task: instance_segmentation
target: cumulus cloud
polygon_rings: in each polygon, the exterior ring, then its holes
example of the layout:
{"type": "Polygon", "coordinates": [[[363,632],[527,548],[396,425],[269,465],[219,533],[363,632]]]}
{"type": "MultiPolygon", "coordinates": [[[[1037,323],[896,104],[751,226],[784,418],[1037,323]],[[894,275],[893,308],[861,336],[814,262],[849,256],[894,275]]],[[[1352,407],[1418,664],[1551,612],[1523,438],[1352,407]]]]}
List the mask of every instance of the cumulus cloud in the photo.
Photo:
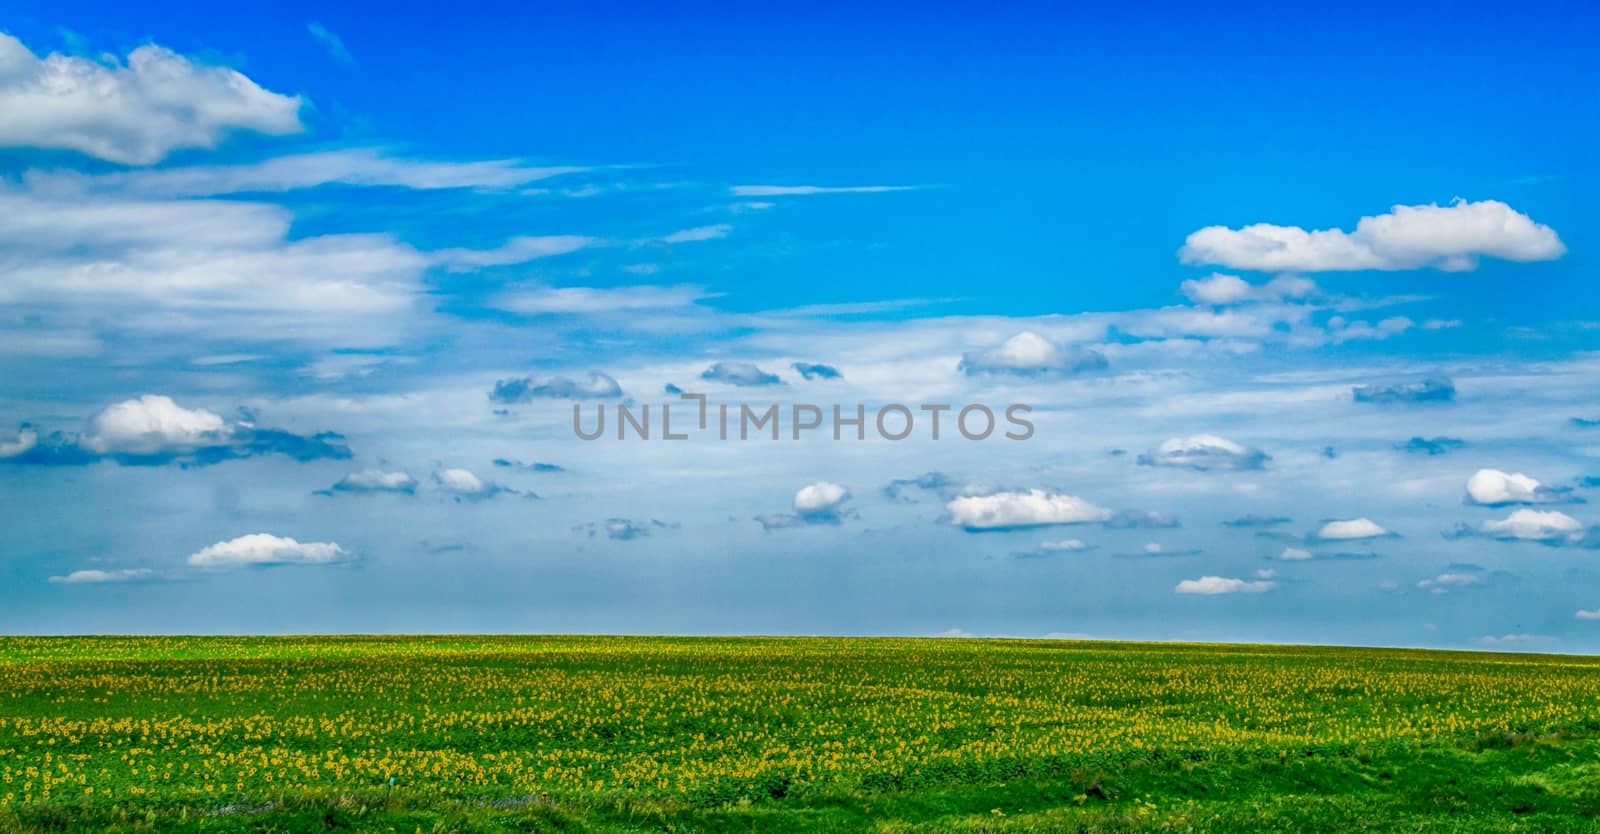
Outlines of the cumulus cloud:
{"type": "Polygon", "coordinates": [[[1581,620],[1600,620],[1600,609],[1581,609],[1576,612],[1575,617],[1581,620]]]}
{"type": "Polygon", "coordinates": [[[1466,486],[1467,502],[1484,506],[1501,506],[1519,504],[1553,503],[1572,500],[1569,488],[1545,486],[1539,480],[1521,473],[1508,473],[1498,469],[1486,468],[1477,471],[1468,480],[1466,486]]]}
{"type": "Polygon", "coordinates": [[[1070,350],[1030,331],[1024,331],[1013,336],[995,348],[965,353],[960,364],[961,370],[968,375],[1001,374],[1028,376],[1057,374],[1068,375],[1106,369],[1108,365],[1105,355],[1093,350],[1070,350]]]}
{"type": "Polygon", "coordinates": [[[1277,583],[1267,580],[1248,580],[1209,575],[1198,578],[1182,580],[1173,588],[1177,594],[1208,595],[1219,595],[1241,593],[1262,593],[1273,589],[1277,583]]]}
{"type": "Polygon", "coordinates": [[[14,440],[0,441],[0,459],[20,457],[36,447],[38,443],[38,433],[27,426],[19,429],[14,440]]]}
{"type": "Polygon", "coordinates": [[[1395,534],[1368,518],[1362,517],[1353,519],[1328,521],[1312,534],[1311,538],[1324,541],[1344,541],[1363,540],[1395,536],[1395,534]]]}
{"type": "Polygon", "coordinates": [[[312,542],[302,543],[292,538],[262,533],[256,533],[213,544],[189,556],[186,563],[192,567],[211,569],[227,569],[254,566],[297,565],[323,565],[352,561],[355,556],[337,544],[330,542],[312,542]]]}
{"type": "Polygon", "coordinates": [[[1216,273],[1204,278],[1185,280],[1179,287],[1184,296],[1197,305],[1224,306],[1250,302],[1298,300],[1316,296],[1319,292],[1317,285],[1309,279],[1298,276],[1286,275],[1277,277],[1262,285],[1253,285],[1238,276],[1216,273]]]}
{"type": "Polygon", "coordinates": [[[840,372],[832,366],[824,364],[815,363],[795,362],[790,366],[806,380],[821,379],[836,379],[841,378],[840,372]]]}
{"type": "Polygon", "coordinates": [[[827,481],[819,481],[802,487],[796,492],[792,502],[793,513],[772,514],[756,516],[755,520],[767,531],[818,524],[836,525],[856,514],[847,504],[852,497],[847,487],[827,481]]]}
{"type": "Polygon", "coordinates": [[[1141,465],[1186,468],[1202,471],[1233,471],[1262,469],[1271,458],[1263,452],[1212,434],[1199,434],[1186,437],[1175,437],[1164,441],[1154,449],[1138,457],[1137,462],[1141,465]]]}
{"type": "Polygon", "coordinates": [[[1426,380],[1405,382],[1377,383],[1353,387],[1352,392],[1354,400],[1360,402],[1383,404],[1431,402],[1448,402],[1454,400],[1456,393],[1455,386],[1450,380],[1442,378],[1432,378],[1426,380]]]}
{"type": "Polygon", "coordinates": [[[1444,436],[1425,438],[1418,436],[1414,436],[1404,443],[1396,444],[1396,450],[1412,454],[1424,454],[1430,456],[1438,456],[1465,447],[1466,443],[1462,439],[1444,436]]]}
{"type": "Polygon", "coordinates": [[[739,362],[717,362],[701,373],[699,377],[703,380],[743,387],[756,387],[782,384],[780,378],[774,374],[768,373],[751,363],[739,362]]]}
{"type": "Polygon", "coordinates": [[[368,469],[347,474],[326,491],[328,492],[365,493],[382,493],[413,494],[417,486],[417,480],[404,471],[387,471],[376,469],[368,469]]]}
{"type": "Polygon", "coordinates": [[[23,428],[15,442],[0,450],[0,462],[45,465],[82,465],[109,459],[123,465],[160,465],[170,463],[205,465],[227,460],[278,453],[301,461],[320,459],[347,459],[352,455],[340,436],[329,432],[305,436],[278,429],[260,427],[246,420],[230,421],[209,410],[185,408],[164,395],[144,395],[111,405],[91,417],[83,433],[74,436],[58,432],[42,439],[35,430],[23,428]]]}
{"type": "Polygon", "coordinates": [[[101,584],[124,583],[148,581],[157,578],[156,573],[149,569],[120,569],[116,570],[82,569],[63,575],[49,577],[48,582],[55,584],[101,584]]]}
{"type": "Polygon", "coordinates": [[[1480,537],[1503,541],[1529,541],[1552,546],[1596,546],[1596,536],[1578,520],[1562,512],[1519,509],[1510,513],[1506,518],[1485,521],[1475,526],[1461,525],[1445,534],[1447,538],[1480,537]]]}
{"type": "Polygon", "coordinates": [[[517,495],[525,497],[536,498],[535,494],[514,489],[481,478],[469,469],[456,467],[438,469],[432,476],[437,487],[442,491],[453,496],[458,501],[474,501],[487,499],[503,494],[517,495]]]}
{"type": "Polygon", "coordinates": [[[949,522],[970,532],[1007,530],[1039,526],[1106,522],[1115,518],[1113,511],[1093,504],[1079,497],[1040,489],[1032,489],[1025,491],[1003,491],[982,495],[965,495],[950,500],[945,507],[949,522]]]}
{"type": "Polygon", "coordinates": [[[1277,558],[1283,561],[1306,561],[1311,560],[1315,557],[1312,552],[1303,548],[1289,547],[1285,547],[1280,553],[1277,558]]]}
{"type": "Polygon", "coordinates": [[[790,527],[805,527],[809,525],[834,525],[857,515],[850,507],[850,490],[835,483],[820,480],[797,489],[792,507],[795,512],[781,512],[769,515],[759,515],[755,518],[764,530],[783,530],[790,527]]]}
{"type": "Polygon", "coordinates": [[[179,148],[213,148],[231,131],[250,131],[277,136],[301,131],[301,98],[269,92],[241,73],[225,67],[204,65],[153,43],[133,49],[122,62],[108,56],[98,60],[55,53],[41,59],[14,37],[0,32],[0,146],[67,149],[112,162],[133,165],[153,164],[179,148]]]}
{"type": "Polygon", "coordinates": [[[794,510],[803,515],[831,514],[836,513],[838,509],[850,496],[848,489],[835,483],[821,481],[806,486],[797,491],[793,501],[794,510]]]}
{"type": "Polygon", "coordinates": [[[1458,199],[1448,205],[1394,206],[1388,214],[1360,218],[1353,233],[1338,229],[1315,230],[1261,223],[1234,229],[1221,226],[1206,227],[1189,235],[1179,254],[1182,262],[1272,272],[1437,269],[1452,271],[1474,270],[1481,256],[1520,262],[1543,261],[1560,257],[1567,251],[1554,230],[1496,200],[1473,202],[1458,199]]]}
{"type": "Polygon", "coordinates": [[[574,399],[595,398],[613,398],[622,396],[622,389],[615,379],[602,372],[590,371],[585,379],[577,380],[561,376],[529,377],[498,380],[489,395],[491,402],[505,404],[523,403],[542,398],[574,399]]]}
{"type": "Polygon", "coordinates": [[[98,453],[119,453],[137,455],[155,454],[168,449],[186,449],[224,443],[229,426],[221,416],[203,409],[185,409],[169,397],[157,395],[146,395],[138,398],[113,404],[92,417],[82,442],[85,447],[98,453]]]}

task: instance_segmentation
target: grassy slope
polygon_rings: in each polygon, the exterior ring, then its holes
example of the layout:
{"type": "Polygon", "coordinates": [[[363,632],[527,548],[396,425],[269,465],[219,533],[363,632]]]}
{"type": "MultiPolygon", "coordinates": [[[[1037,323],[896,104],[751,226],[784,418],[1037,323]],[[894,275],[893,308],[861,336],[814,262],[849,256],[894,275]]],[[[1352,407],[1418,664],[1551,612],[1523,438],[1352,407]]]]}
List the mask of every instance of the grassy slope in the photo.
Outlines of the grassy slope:
{"type": "MultiPolygon", "coordinates": [[[[18,732],[39,716],[270,716],[227,746],[318,744],[274,735],[291,716],[360,714],[380,693],[390,709],[496,710],[499,690],[535,675],[547,684],[534,701],[569,711],[535,724],[535,736],[612,752],[595,773],[682,745],[696,732],[767,731],[752,747],[804,738],[814,722],[860,720],[815,741],[868,752],[899,734],[938,754],[948,748],[974,751],[948,760],[917,756],[805,779],[741,772],[740,761],[685,790],[571,789],[542,793],[538,777],[456,788],[449,779],[400,781],[392,790],[373,777],[319,785],[258,786],[203,800],[175,788],[138,797],[68,794],[0,808],[0,831],[695,831],[700,832],[979,831],[1600,831],[1600,667],[1587,660],[1329,649],[894,641],[441,640],[435,641],[0,641],[0,768],[72,754],[84,772],[139,741],[75,729],[50,736],[18,732]],[[1122,745],[1027,757],[970,746],[1003,730],[1038,739],[1065,722],[1091,720],[1169,735],[1216,726],[1214,743],[1122,745]],[[654,690],[669,709],[627,734],[630,724],[570,718],[593,705],[595,680],[635,681],[617,691],[654,690]],[[389,668],[413,669],[417,683],[364,688],[375,655],[389,668]],[[695,709],[672,710],[676,695],[715,680],[717,697],[695,709]],[[453,696],[429,682],[442,669],[458,682],[493,681],[494,686],[453,696]],[[1430,720],[1427,731],[1389,734],[1386,727],[1430,720]],[[1435,725],[1441,716],[1459,716],[1460,726],[1447,733],[1435,725]],[[907,725],[875,736],[887,714],[907,725]],[[293,690],[296,681],[321,682],[320,688],[293,690]]],[[[534,742],[497,724],[470,734],[381,740],[466,749],[490,756],[534,742]]],[[[155,755],[187,762],[180,746],[155,755]]]]}

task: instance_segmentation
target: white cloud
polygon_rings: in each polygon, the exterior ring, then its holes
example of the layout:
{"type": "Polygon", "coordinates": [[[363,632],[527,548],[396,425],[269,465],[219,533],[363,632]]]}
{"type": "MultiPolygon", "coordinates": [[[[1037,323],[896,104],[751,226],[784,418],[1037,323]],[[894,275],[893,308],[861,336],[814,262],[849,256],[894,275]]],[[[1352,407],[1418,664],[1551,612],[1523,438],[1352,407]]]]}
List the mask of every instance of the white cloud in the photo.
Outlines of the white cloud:
{"type": "Polygon", "coordinates": [[[880,193],[916,190],[923,186],[901,186],[883,185],[859,186],[832,186],[800,185],[793,186],[771,185],[738,185],[730,188],[730,194],[739,197],[769,197],[856,193],[880,193]]]}
{"type": "Polygon", "coordinates": [[[1450,590],[1478,586],[1484,584],[1481,576],[1475,573],[1459,572],[1445,572],[1434,577],[1421,580],[1417,583],[1417,588],[1428,590],[1435,594],[1445,594],[1450,590]]]}
{"type": "Polygon", "coordinates": [[[1004,374],[1033,375],[1053,373],[1074,373],[1082,371],[1103,369],[1107,364],[1104,356],[1094,351],[1072,351],[1030,331],[1024,331],[1011,337],[998,346],[987,350],[966,353],[961,362],[961,369],[968,374],[1004,374]]]}
{"type": "Polygon", "coordinates": [[[40,59],[16,38],[0,32],[0,146],[69,149],[112,162],[135,165],[153,164],[179,148],[213,148],[229,131],[242,130],[278,135],[300,132],[300,98],[270,92],[242,74],[226,67],[206,66],[154,44],[141,46],[128,53],[125,63],[109,58],[99,61],[56,53],[40,59]]]}
{"type": "Polygon", "coordinates": [[[31,450],[37,445],[38,437],[37,432],[31,429],[24,428],[19,430],[14,440],[0,442],[0,459],[15,457],[23,454],[31,450]]]}
{"type": "Polygon", "coordinates": [[[406,493],[414,492],[418,481],[404,471],[387,471],[376,469],[369,469],[350,473],[341,478],[331,489],[335,491],[356,492],[383,492],[406,493]]]}
{"type": "Polygon", "coordinates": [[[724,361],[714,363],[701,373],[699,379],[743,387],[755,387],[777,385],[781,384],[781,379],[776,375],[763,370],[753,363],[724,361]]]}
{"type": "Polygon", "coordinates": [[[852,495],[845,486],[826,481],[820,481],[802,487],[795,493],[792,503],[793,512],[759,515],[753,518],[767,531],[771,531],[815,525],[837,525],[857,514],[847,506],[852,495]]]}
{"type": "Polygon", "coordinates": [[[1556,638],[1550,636],[1527,633],[1509,633],[1501,636],[1490,635],[1479,638],[1478,642],[1486,647],[1495,648],[1522,648],[1555,642],[1556,638]]]}
{"type": "Polygon", "coordinates": [[[1309,551],[1305,549],[1292,547],[1285,547],[1277,558],[1284,561],[1304,561],[1313,559],[1313,554],[1309,551]]]}
{"type": "Polygon", "coordinates": [[[1541,503],[1561,500],[1563,494],[1558,490],[1551,490],[1536,479],[1521,473],[1508,473],[1497,469],[1485,468],[1477,471],[1467,480],[1466,488],[1469,502],[1486,506],[1541,503]]]}
{"type": "Polygon", "coordinates": [[[1206,227],[1189,235],[1179,257],[1187,264],[1216,264],[1233,268],[1274,272],[1415,269],[1428,267],[1456,271],[1474,269],[1480,256],[1523,262],[1557,259],[1567,251],[1554,230],[1493,199],[1477,202],[1458,200],[1448,205],[1394,206],[1388,214],[1360,218],[1353,233],[1337,229],[1315,230],[1261,223],[1235,229],[1219,226],[1206,227]]]}
{"type": "Polygon", "coordinates": [[[292,539],[258,532],[211,545],[189,556],[187,562],[190,566],[211,569],[225,569],[252,566],[287,565],[314,565],[338,563],[352,560],[354,556],[334,542],[314,542],[302,543],[292,539]]]}
{"type": "Polygon", "coordinates": [[[122,464],[155,464],[172,463],[205,465],[232,459],[279,454],[301,461],[349,458],[351,453],[338,435],[327,433],[301,435],[282,429],[258,426],[248,420],[230,421],[209,410],[185,408],[164,395],[145,395],[112,404],[93,415],[79,435],[57,432],[43,440],[29,428],[19,435],[14,454],[0,453],[0,460],[13,459],[24,463],[85,465],[108,458],[122,464]]]}
{"type": "Polygon", "coordinates": [[[292,217],[282,207],[222,200],[140,200],[117,197],[50,197],[0,186],[0,251],[0,304],[30,304],[79,318],[91,317],[102,326],[157,333],[169,339],[179,335],[208,334],[232,340],[326,342],[345,347],[388,345],[406,331],[402,326],[422,291],[421,276],[428,262],[412,248],[381,235],[343,234],[288,239],[292,217]]]}
{"type": "Polygon", "coordinates": [[[453,467],[438,469],[433,476],[434,481],[441,491],[453,495],[456,501],[475,501],[487,499],[502,495],[512,495],[530,498],[538,498],[536,494],[507,487],[498,483],[485,480],[466,468],[453,467]]]}
{"type": "Polygon", "coordinates": [[[1036,489],[1023,492],[997,492],[985,495],[968,495],[955,498],[945,505],[949,521],[970,531],[993,530],[1035,526],[1103,522],[1111,520],[1116,513],[1074,496],[1036,489]]]}
{"type": "Polygon", "coordinates": [[[732,231],[732,226],[727,224],[718,224],[682,230],[666,235],[658,239],[660,243],[676,244],[714,240],[724,238],[732,231]]]}
{"type": "Polygon", "coordinates": [[[556,235],[552,236],[523,236],[513,237],[500,247],[484,250],[453,248],[429,253],[430,260],[454,272],[464,272],[490,267],[519,264],[543,258],[572,253],[596,245],[600,241],[590,237],[571,235],[556,235]]]}
{"type": "Polygon", "coordinates": [[[1090,549],[1090,546],[1080,539],[1065,539],[1067,540],[1041,542],[1036,549],[1042,552],[1076,552],[1090,549]]]}
{"type": "Polygon", "coordinates": [[[1138,462],[1142,465],[1196,469],[1201,471],[1224,470],[1251,470],[1263,468],[1270,457],[1261,451],[1212,434],[1199,434],[1191,436],[1170,438],[1149,452],[1139,456],[1138,462]]]}
{"type": "Polygon", "coordinates": [[[480,478],[468,469],[462,468],[444,468],[435,473],[434,477],[439,486],[446,491],[463,495],[482,495],[492,490],[492,485],[480,478]]]}
{"type": "Polygon", "coordinates": [[[149,569],[124,569],[114,570],[85,569],[73,571],[63,576],[50,576],[48,582],[56,584],[102,584],[136,582],[155,578],[154,572],[149,569]]]}
{"type": "Polygon", "coordinates": [[[1414,321],[1404,316],[1395,316],[1387,317],[1375,323],[1358,320],[1352,321],[1340,316],[1332,316],[1326,323],[1327,336],[1334,345],[1357,340],[1382,340],[1407,332],[1416,326],[1414,321]]]}
{"type": "Polygon", "coordinates": [[[821,481],[803,487],[796,492],[793,501],[793,510],[802,515],[812,515],[836,513],[842,504],[850,498],[850,491],[845,487],[828,481],[821,481]]]}
{"type": "Polygon", "coordinates": [[[1600,609],[1581,609],[1576,612],[1575,617],[1581,620],[1600,620],[1600,609]]]}
{"type": "Polygon", "coordinates": [[[352,66],[355,62],[353,57],[346,47],[341,38],[318,22],[310,22],[307,27],[309,34],[326,49],[330,56],[340,63],[352,66]]]}
{"type": "Polygon", "coordinates": [[[1262,285],[1252,285],[1238,276],[1216,273],[1201,279],[1184,280],[1179,290],[1196,305],[1225,306],[1247,302],[1296,300],[1316,295],[1319,291],[1314,281],[1303,277],[1290,275],[1279,276],[1262,285]]]}
{"type": "Polygon", "coordinates": [[[1535,541],[1550,544],[1581,542],[1585,534],[1584,525],[1576,519],[1562,512],[1520,509],[1513,512],[1505,519],[1485,521],[1476,527],[1478,534],[1495,539],[1535,541]]]}
{"type": "Polygon", "coordinates": [[[1330,521],[1326,523],[1315,533],[1314,537],[1323,540],[1358,540],[1385,537],[1393,534],[1382,526],[1365,517],[1355,519],[1330,521]]]}
{"type": "Polygon", "coordinates": [[[590,398],[607,398],[621,396],[622,390],[618,382],[607,374],[597,371],[590,371],[584,379],[576,379],[560,376],[527,377],[498,380],[489,395],[490,401],[507,404],[521,403],[541,398],[571,399],[590,398]]]}
{"type": "Polygon", "coordinates": [[[363,187],[397,187],[418,190],[465,189],[506,189],[553,177],[594,170],[587,166],[533,166],[517,159],[450,161],[394,156],[375,146],[283,155],[251,163],[227,165],[202,165],[114,172],[94,175],[64,172],[28,173],[28,184],[44,193],[59,195],[117,191],[149,197],[199,197],[254,192],[283,192],[334,184],[363,187]]]}
{"type": "Polygon", "coordinates": [[[84,447],[101,454],[148,455],[177,450],[190,450],[202,447],[227,444],[230,431],[229,425],[221,416],[203,409],[187,409],[178,405],[169,397],[158,395],[146,395],[111,405],[91,418],[87,431],[80,441],[84,447]]]}
{"type": "Polygon", "coordinates": [[[1175,592],[1181,594],[1208,595],[1217,595],[1239,593],[1260,593],[1271,590],[1276,586],[1275,582],[1263,580],[1250,581],[1242,579],[1208,575],[1199,578],[1180,581],[1175,587],[1175,592]]]}
{"type": "Polygon", "coordinates": [[[697,301],[714,295],[701,287],[692,285],[664,286],[645,285],[613,288],[572,287],[511,290],[496,297],[492,303],[497,308],[526,315],[557,314],[591,315],[626,311],[657,310],[690,307],[697,301]]]}

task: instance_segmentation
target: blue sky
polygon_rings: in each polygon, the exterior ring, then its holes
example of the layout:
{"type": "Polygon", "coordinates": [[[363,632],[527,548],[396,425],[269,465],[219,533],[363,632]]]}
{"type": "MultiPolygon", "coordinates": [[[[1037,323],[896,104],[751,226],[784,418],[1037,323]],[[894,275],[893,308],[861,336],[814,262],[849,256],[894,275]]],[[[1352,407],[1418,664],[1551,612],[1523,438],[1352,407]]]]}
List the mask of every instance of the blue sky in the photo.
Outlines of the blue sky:
{"type": "Polygon", "coordinates": [[[1591,507],[1600,451],[1594,224],[1581,197],[1596,186],[1596,15],[1580,6],[1192,10],[968,6],[779,9],[483,6],[446,21],[421,8],[373,17],[284,4],[214,17],[181,7],[20,3],[0,25],[0,493],[10,528],[0,551],[0,631],[527,631],[986,634],[1330,642],[1581,651],[1600,649],[1600,516],[1591,507]],[[1029,440],[790,441],[582,442],[571,434],[571,405],[661,404],[667,384],[733,404],[1029,403],[1038,429],[1029,440]],[[838,376],[801,375],[794,363],[828,365],[838,376]]]}

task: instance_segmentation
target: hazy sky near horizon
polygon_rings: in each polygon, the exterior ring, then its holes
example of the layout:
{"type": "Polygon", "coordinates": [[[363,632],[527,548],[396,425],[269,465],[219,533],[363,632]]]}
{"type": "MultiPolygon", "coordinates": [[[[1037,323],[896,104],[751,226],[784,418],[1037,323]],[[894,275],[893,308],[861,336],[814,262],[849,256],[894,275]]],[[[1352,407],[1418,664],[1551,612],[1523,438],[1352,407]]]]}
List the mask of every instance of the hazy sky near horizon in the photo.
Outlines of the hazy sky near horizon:
{"type": "Polygon", "coordinates": [[[1581,5],[1286,8],[846,7],[475,6],[448,20],[402,6],[377,17],[288,3],[212,16],[160,5],[20,2],[0,21],[0,632],[548,632],[949,634],[1347,643],[1586,652],[1600,651],[1600,286],[1593,278],[1600,235],[1584,197],[1598,185],[1596,14],[1581,5]],[[578,440],[571,412],[673,403],[674,431],[695,420],[681,389],[720,404],[780,405],[783,439],[578,440]],[[964,439],[947,413],[937,441],[920,404],[1031,405],[1029,439],[964,439]],[[789,434],[793,403],[867,410],[868,440],[789,434]],[[916,428],[899,443],[876,437],[871,416],[887,402],[911,406],[916,428]]]}

